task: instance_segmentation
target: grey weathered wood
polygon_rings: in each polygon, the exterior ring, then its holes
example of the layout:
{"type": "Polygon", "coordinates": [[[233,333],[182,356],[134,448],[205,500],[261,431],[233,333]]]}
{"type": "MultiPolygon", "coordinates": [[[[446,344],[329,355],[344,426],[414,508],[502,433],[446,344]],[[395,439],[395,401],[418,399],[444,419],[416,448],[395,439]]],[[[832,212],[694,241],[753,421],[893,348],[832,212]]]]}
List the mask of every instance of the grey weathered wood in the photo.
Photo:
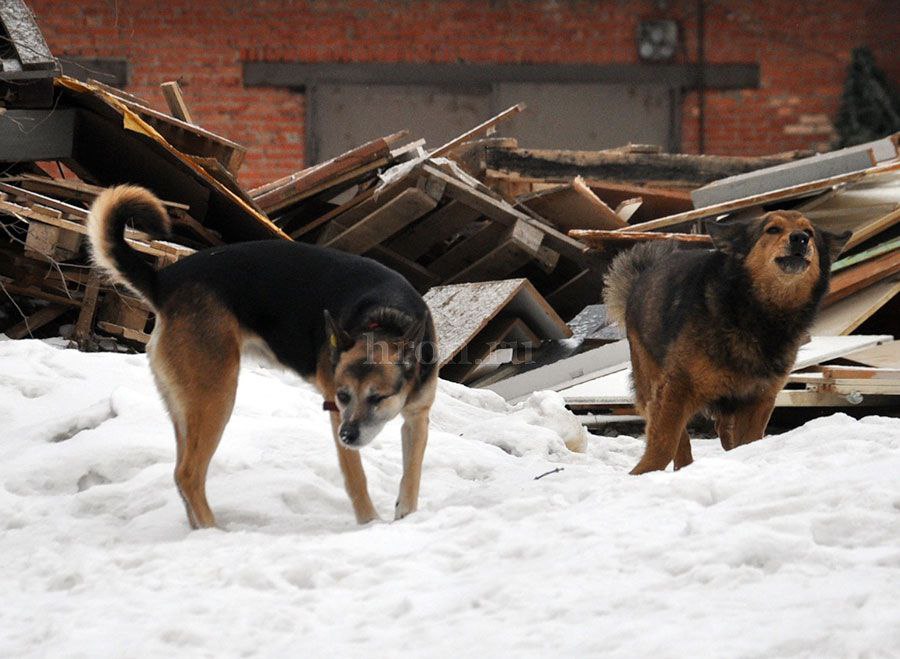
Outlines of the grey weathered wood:
{"type": "Polygon", "coordinates": [[[542,339],[560,339],[571,336],[571,331],[527,279],[514,279],[439,286],[428,291],[424,297],[432,313],[438,338],[440,366],[445,364],[455,356],[495,318],[501,315],[520,318],[542,339]]]}
{"type": "Polygon", "coordinates": [[[472,222],[476,220],[481,216],[480,212],[458,201],[451,201],[428,215],[407,230],[391,239],[387,245],[391,249],[411,259],[416,259],[423,255],[429,248],[450,238],[472,222]]]}
{"type": "Polygon", "coordinates": [[[717,180],[691,192],[692,201],[697,208],[726,202],[866,169],[880,162],[897,157],[897,149],[892,139],[885,138],[877,141],[811,157],[717,180]]]}
{"type": "Polygon", "coordinates": [[[460,272],[449,278],[448,283],[452,283],[472,281],[481,281],[505,277],[537,256],[544,235],[539,230],[520,222],[513,226],[502,239],[500,243],[484,256],[460,272]]]}
{"type": "Polygon", "coordinates": [[[161,83],[160,87],[170,111],[173,117],[191,124],[195,123],[188,107],[184,99],[180,85],[177,81],[170,81],[161,83]]]}
{"type": "Polygon", "coordinates": [[[30,335],[33,332],[56,319],[71,308],[69,306],[60,304],[51,304],[42,308],[13,326],[5,330],[5,334],[12,339],[20,339],[30,335]]]}
{"type": "Polygon", "coordinates": [[[502,238],[509,230],[504,225],[489,222],[479,228],[429,264],[429,269],[439,276],[446,278],[466,268],[489,252],[502,238]]]}
{"type": "Polygon", "coordinates": [[[327,242],[326,246],[354,253],[361,254],[390,237],[437,205],[437,200],[419,188],[410,188],[374,211],[327,242]]]}
{"type": "Polygon", "coordinates": [[[24,70],[58,69],[58,65],[45,40],[30,9],[22,0],[0,0],[0,18],[24,70]]]}

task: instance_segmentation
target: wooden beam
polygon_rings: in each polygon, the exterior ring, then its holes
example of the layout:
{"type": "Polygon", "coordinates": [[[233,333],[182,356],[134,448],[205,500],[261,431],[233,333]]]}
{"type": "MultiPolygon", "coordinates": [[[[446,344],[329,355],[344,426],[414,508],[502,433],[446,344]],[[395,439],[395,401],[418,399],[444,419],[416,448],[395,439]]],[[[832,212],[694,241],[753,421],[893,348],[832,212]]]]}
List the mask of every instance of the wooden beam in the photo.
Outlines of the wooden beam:
{"type": "Polygon", "coordinates": [[[31,335],[31,333],[56,319],[72,307],[61,304],[51,304],[40,309],[27,318],[6,330],[5,333],[10,339],[20,339],[31,335]]]}
{"type": "Polygon", "coordinates": [[[856,182],[872,176],[878,176],[900,170],[900,163],[892,163],[856,172],[765,193],[680,213],[633,225],[623,230],[634,231],[652,231],[713,216],[726,214],[741,209],[799,197],[821,191],[838,185],[856,182]]]}
{"type": "Polygon", "coordinates": [[[854,267],[841,271],[831,278],[829,290],[822,302],[822,307],[824,308],[874,283],[900,272],[900,248],[891,252],[875,258],[854,267]]]}
{"type": "Polygon", "coordinates": [[[536,257],[543,238],[543,234],[529,225],[519,222],[508,231],[499,244],[482,257],[460,272],[448,279],[446,283],[457,283],[500,279],[507,276],[536,257]]]}
{"type": "Polygon", "coordinates": [[[168,106],[171,114],[176,118],[191,124],[195,123],[188,107],[184,99],[180,85],[178,81],[168,81],[160,84],[161,90],[168,106]]]}
{"type": "Polygon", "coordinates": [[[437,206],[437,200],[426,192],[418,188],[410,188],[374,211],[327,242],[326,246],[358,254],[362,254],[401,230],[401,229],[437,206]]]}
{"type": "MultiPolygon", "coordinates": [[[[244,85],[301,88],[323,83],[366,84],[401,84],[454,85],[493,84],[504,82],[600,83],[611,84],[661,84],[676,88],[694,88],[701,78],[697,64],[521,64],[466,64],[462,63],[420,64],[402,62],[330,64],[282,61],[250,61],[242,63],[244,85]]],[[[708,89],[728,89],[755,88],[759,86],[759,65],[755,63],[731,63],[715,64],[705,63],[703,69],[704,87],[708,89]]]]}
{"type": "Polygon", "coordinates": [[[481,213],[459,201],[454,200],[437,209],[402,233],[392,238],[386,245],[391,249],[411,259],[418,259],[431,247],[447,240],[480,217],[481,213]]]}
{"type": "Polygon", "coordinates": [[[449,141],[441,146],[430,152],[429,156],[433,158],[444,156],[455,148],[467,141],[483,136],[493,130],[496,125],[501,122],[516,115],[525,109],[525,103],[520,103],[505,110],[491,118],[449,141]]]}
{"type": "Polygon", "coordinates": [[[622,246],[642,242],[658,240],[672,240],[677,242],[712,246],[713,242],[709,235],[701,234],[668,233],[656,232],[647,232],[608,230],[574,230],[569,232],[569,235],[581,241],[593,249],[603,250],[610,245],[622,246]]]}

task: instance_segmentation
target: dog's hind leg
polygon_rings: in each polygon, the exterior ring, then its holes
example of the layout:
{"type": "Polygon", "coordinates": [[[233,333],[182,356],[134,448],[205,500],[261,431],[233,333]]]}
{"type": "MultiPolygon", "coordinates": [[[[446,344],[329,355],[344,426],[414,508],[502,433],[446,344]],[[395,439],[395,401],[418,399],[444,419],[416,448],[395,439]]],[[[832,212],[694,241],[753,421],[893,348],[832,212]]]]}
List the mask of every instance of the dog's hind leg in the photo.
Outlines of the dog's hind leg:
{"type": "Polygon", "coordinates": [[[664,470],[675,458],[682,438],[686,433],[686,425],[693,413],[689,395],[689,388],[680,386],[673,378],[667,378],[657,389],[647,405],[647,445],[643,456],[630,473],[636,475],[657,470],[664,470]]]}
{"type": "Polygon", "coordinates": [[[156,333],[151,362],[158,385],[172,417],[178,444],[174,479],[185,504],[188,520],[193,528],[215,527],[215,519],[207,501],[205,485],[209,464],[233,409],[240,363],[240,346],[237,325],[230,315],[213,313],[165,320],[156,333]]]}
{"type": "Polygon", "coordinates": [[[674,459],[674,469],[677,470],[689,465],[693,462],[689,433],[685,430],[682,434],[679,440],[674,459]]]}
{"type": "Polygon", "coordinates": [[[403,473],[398,497],[395,507],[395,519],[401,519],[417,509],[422,464],[428,436],[429,412],[428,408],[414,410],[410,415],[404,414],[404,422],[401,430],[403,461],[403,473]]]}
{"type": "Polygon", "coordinates": [[[367,487],[367,481],[359,451],[346,448],[339,439],[340,415],[336,412],[331,412],[330,417],[333,433],[334,442],[337,450],[339,463],[342,473],[346,491],[350,499],[358,524],[365,524],[380,518],[370,498],[367,487]]]}

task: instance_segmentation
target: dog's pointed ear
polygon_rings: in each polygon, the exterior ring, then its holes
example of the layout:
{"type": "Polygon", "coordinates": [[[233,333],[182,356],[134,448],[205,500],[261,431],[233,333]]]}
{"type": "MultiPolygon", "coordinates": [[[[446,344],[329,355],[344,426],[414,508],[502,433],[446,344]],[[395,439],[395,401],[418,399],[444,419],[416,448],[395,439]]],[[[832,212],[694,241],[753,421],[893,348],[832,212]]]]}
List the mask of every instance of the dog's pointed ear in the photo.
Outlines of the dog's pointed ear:
{"type": "Polygon", "coordinates": [[[734,220],[723,222],[710,222],[706,224],[706,228],[713,241],[715,248],[727,254],[741,258],[748,254],[752,245],[750,235],[754,220],[734,220]]]}
{"type": "Polygon", "coordinates": [[[841,253],[852,235],[852,231],[848,230],[840,234],[834,234],[824,230],[820,232],[824,243],[828,251],[830,262],[834,262],[841,253]]]}
{"type": "Polygon", "coordinates": [[[412,324],[406,331],[401,339],[402,344],[401,349],[401,363],[403,370],[409,373],[413,371],[418,360],[419,352],[421,346],[424,338],[427,325],[427,315],[412,324]]]}
{"type": "Polygon", "coordinates": [[[324,310],[324,315],[326,336],[333,356],[337,356],[342,352],[348,350],[354,343],[351,336],[344,330],[342,329],[331,315],[328,310],[324,310]]]}

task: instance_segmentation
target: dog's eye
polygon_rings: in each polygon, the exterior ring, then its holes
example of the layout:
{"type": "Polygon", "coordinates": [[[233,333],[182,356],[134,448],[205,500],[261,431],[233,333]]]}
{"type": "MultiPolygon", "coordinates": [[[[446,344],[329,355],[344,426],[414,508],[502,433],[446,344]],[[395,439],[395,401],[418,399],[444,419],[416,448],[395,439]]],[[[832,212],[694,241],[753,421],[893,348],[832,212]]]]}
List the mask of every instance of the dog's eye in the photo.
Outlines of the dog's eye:
{"type": "Polygon", "coordinates": [[[350,402],[351,397],[349,393],[345,390],[341,390],[337,392],[336,397],[339,402],[344,405],[350,402]]]}
{"type": "Polygon", "coordinates": [[[386,398],[386,396],[375,394],[371,394],[366,398],[368,405],[376,405],[382,401],[386,398]]]}
{"type": "Polygon", "coordinates": [[[771,226],[766,229],[766,233],[769,234],[776,235],[782,233],[782,229],[780,227],[776,226],[772,225],[774,226],[771,226]]]}

